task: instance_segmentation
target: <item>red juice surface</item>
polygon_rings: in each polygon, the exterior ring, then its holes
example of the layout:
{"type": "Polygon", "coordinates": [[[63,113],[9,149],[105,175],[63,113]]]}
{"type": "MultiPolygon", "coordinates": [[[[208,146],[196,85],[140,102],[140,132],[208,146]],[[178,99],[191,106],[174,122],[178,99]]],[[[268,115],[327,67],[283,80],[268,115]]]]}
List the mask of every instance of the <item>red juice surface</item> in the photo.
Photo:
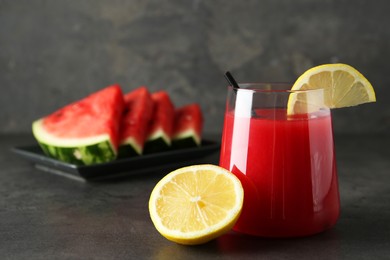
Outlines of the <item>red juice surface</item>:
{"type": "Polygon", "coordinates": [[[222,141],[220,161],[221,166],[231,171],[241,180],[244,190],[244,203],[241,215],[233,229],[239,232],[260,236],[275,237],[285,237],[309,235],[323,231],[333,226],[337,221],[339,214],[339,198],[331,117],[329,111],[324,111],[309,115],[299,115],[287,118],[285,110],[262,110],[256,111],[257,115],[252,117],[234,117],[232,112],[226,113],[222,141]]]}

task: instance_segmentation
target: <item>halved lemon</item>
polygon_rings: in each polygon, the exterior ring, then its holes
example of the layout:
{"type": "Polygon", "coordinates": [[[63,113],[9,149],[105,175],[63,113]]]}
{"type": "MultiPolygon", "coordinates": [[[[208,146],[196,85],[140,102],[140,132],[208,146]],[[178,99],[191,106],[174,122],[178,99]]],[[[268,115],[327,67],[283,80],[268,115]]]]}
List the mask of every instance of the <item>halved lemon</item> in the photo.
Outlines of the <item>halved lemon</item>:
{"type": "Polygon", "coordinates": [[[150,216],[157,230],[165,237],[170,240],[180,244],[193,245],[205,243],[217,237],[230,230],[238,219],[242,209],[244,192],[240,181],[235,175],[223,168],[215,165],[203,164],[184,167],[171,172],[158,182],[152,191],[149,202],[149,210],[150,216]]]}
{"type": "Polygon", "coordinates": [[[349,65],[343,64],[326,64],[311,68],[305,72],[297,79],[292,88],[292,90],[302,90],[323,89],[324,95],[323,101],[319,101],[319,100],[309,103],[310,98],[306,95],[298,92],[292,93],[289,100],[288,107],[288,114],[291,114],[303,112],[310,112],[310,110],[314,109],[323,105],[329,108],[339,108],[359,105],[360,104],[371,102],[375,102],[376,98],[374,90],[370,82],[358,71],[349,65]]]}

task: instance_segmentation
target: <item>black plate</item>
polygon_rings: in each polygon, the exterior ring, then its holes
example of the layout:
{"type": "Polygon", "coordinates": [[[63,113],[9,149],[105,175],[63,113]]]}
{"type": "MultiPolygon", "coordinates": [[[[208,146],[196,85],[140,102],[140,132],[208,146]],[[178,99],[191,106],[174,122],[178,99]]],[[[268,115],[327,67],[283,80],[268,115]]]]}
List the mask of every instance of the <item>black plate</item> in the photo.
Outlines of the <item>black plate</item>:
{"type": "Polygon", "coordinates": [[[66,177],[78,180],[98,180],[122,177],[140,174],[151,173],[156,170],[175,168],[193,163],[206,156],[218,151],[220,147],[219,143],[211,141],[203,140],[201,146],[197,147],[174,150],[163,152],[116,160],[111,162],[91,165],[87,166],[83,165],[81,166],[68,163],[57,160],[44,155],[41,149],[38,145],[23,146],[13,148],[12,151],[35,164],[38,169],[66,177]]]}

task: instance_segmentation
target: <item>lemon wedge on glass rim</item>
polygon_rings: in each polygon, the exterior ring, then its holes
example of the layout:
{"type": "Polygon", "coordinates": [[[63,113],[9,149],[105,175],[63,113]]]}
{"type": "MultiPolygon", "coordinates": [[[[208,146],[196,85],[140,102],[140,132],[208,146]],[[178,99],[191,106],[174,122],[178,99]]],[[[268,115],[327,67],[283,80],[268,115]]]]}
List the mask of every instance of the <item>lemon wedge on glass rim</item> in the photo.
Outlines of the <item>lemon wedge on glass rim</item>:
{"type": "Polygon", "coordinates": [[[375,102],[376,100],[375,92],[371,84],[359,71],[347,64],[324,64],[312,68],[303,73],[295,82],[291,90],[296,92],[291,93],[288,101],[287,112],[290,115],[298,113],[309,113],[321,107],[335,108],[339,108],[359,105],[364,103],[375,102]],[[316,89],[323,89],[323,98],[318,95],[312,94],[308,92],[299,92],[299,90],[313,90],[316,89]]]}
{"type": "Polygon", "coordinates": [[[153,223],[157,230],[167,239],[180,244],[193,245],[205,243],[217,237],[230,230],[238,219],[242,209],[244,192],[240,181],[234,174],[219,166],[207,164],[196,165],[180,168],[168,174],[157,183],[152,192],[149,201],[149,212],[153,223]]]}

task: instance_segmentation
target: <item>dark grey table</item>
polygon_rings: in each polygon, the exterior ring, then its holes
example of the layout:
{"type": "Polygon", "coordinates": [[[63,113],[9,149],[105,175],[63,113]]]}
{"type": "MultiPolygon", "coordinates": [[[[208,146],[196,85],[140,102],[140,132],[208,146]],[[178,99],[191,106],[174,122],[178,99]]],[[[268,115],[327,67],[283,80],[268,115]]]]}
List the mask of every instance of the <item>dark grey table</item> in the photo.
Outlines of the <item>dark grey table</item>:
{"type": "MultiPolygon", "coordinates": [[[[0,136],[0,259],[202,259],[369,259],[390,259],[390,138],[383,136],[336,136],[336,143],[342,208],[342,212],[339,222],[333,229],[311,237],[291,239],[273,239],[259,238],[241,235],[231,232],[215,240],[201,246],[181,246],[167,240],[159,235],[150,220],[147,205],[150,193],[157,181],[165,174],[164,170],[141,176],[135,176],[120,180],[94,183],[87,182],[83,183],[37,170],[28,162],[9,151],[14,146],[34,143],[32,136],[8,136],[0,136]]],[[[202,162],[218,163],[218,153],[205,158],[202,162]]]]}

